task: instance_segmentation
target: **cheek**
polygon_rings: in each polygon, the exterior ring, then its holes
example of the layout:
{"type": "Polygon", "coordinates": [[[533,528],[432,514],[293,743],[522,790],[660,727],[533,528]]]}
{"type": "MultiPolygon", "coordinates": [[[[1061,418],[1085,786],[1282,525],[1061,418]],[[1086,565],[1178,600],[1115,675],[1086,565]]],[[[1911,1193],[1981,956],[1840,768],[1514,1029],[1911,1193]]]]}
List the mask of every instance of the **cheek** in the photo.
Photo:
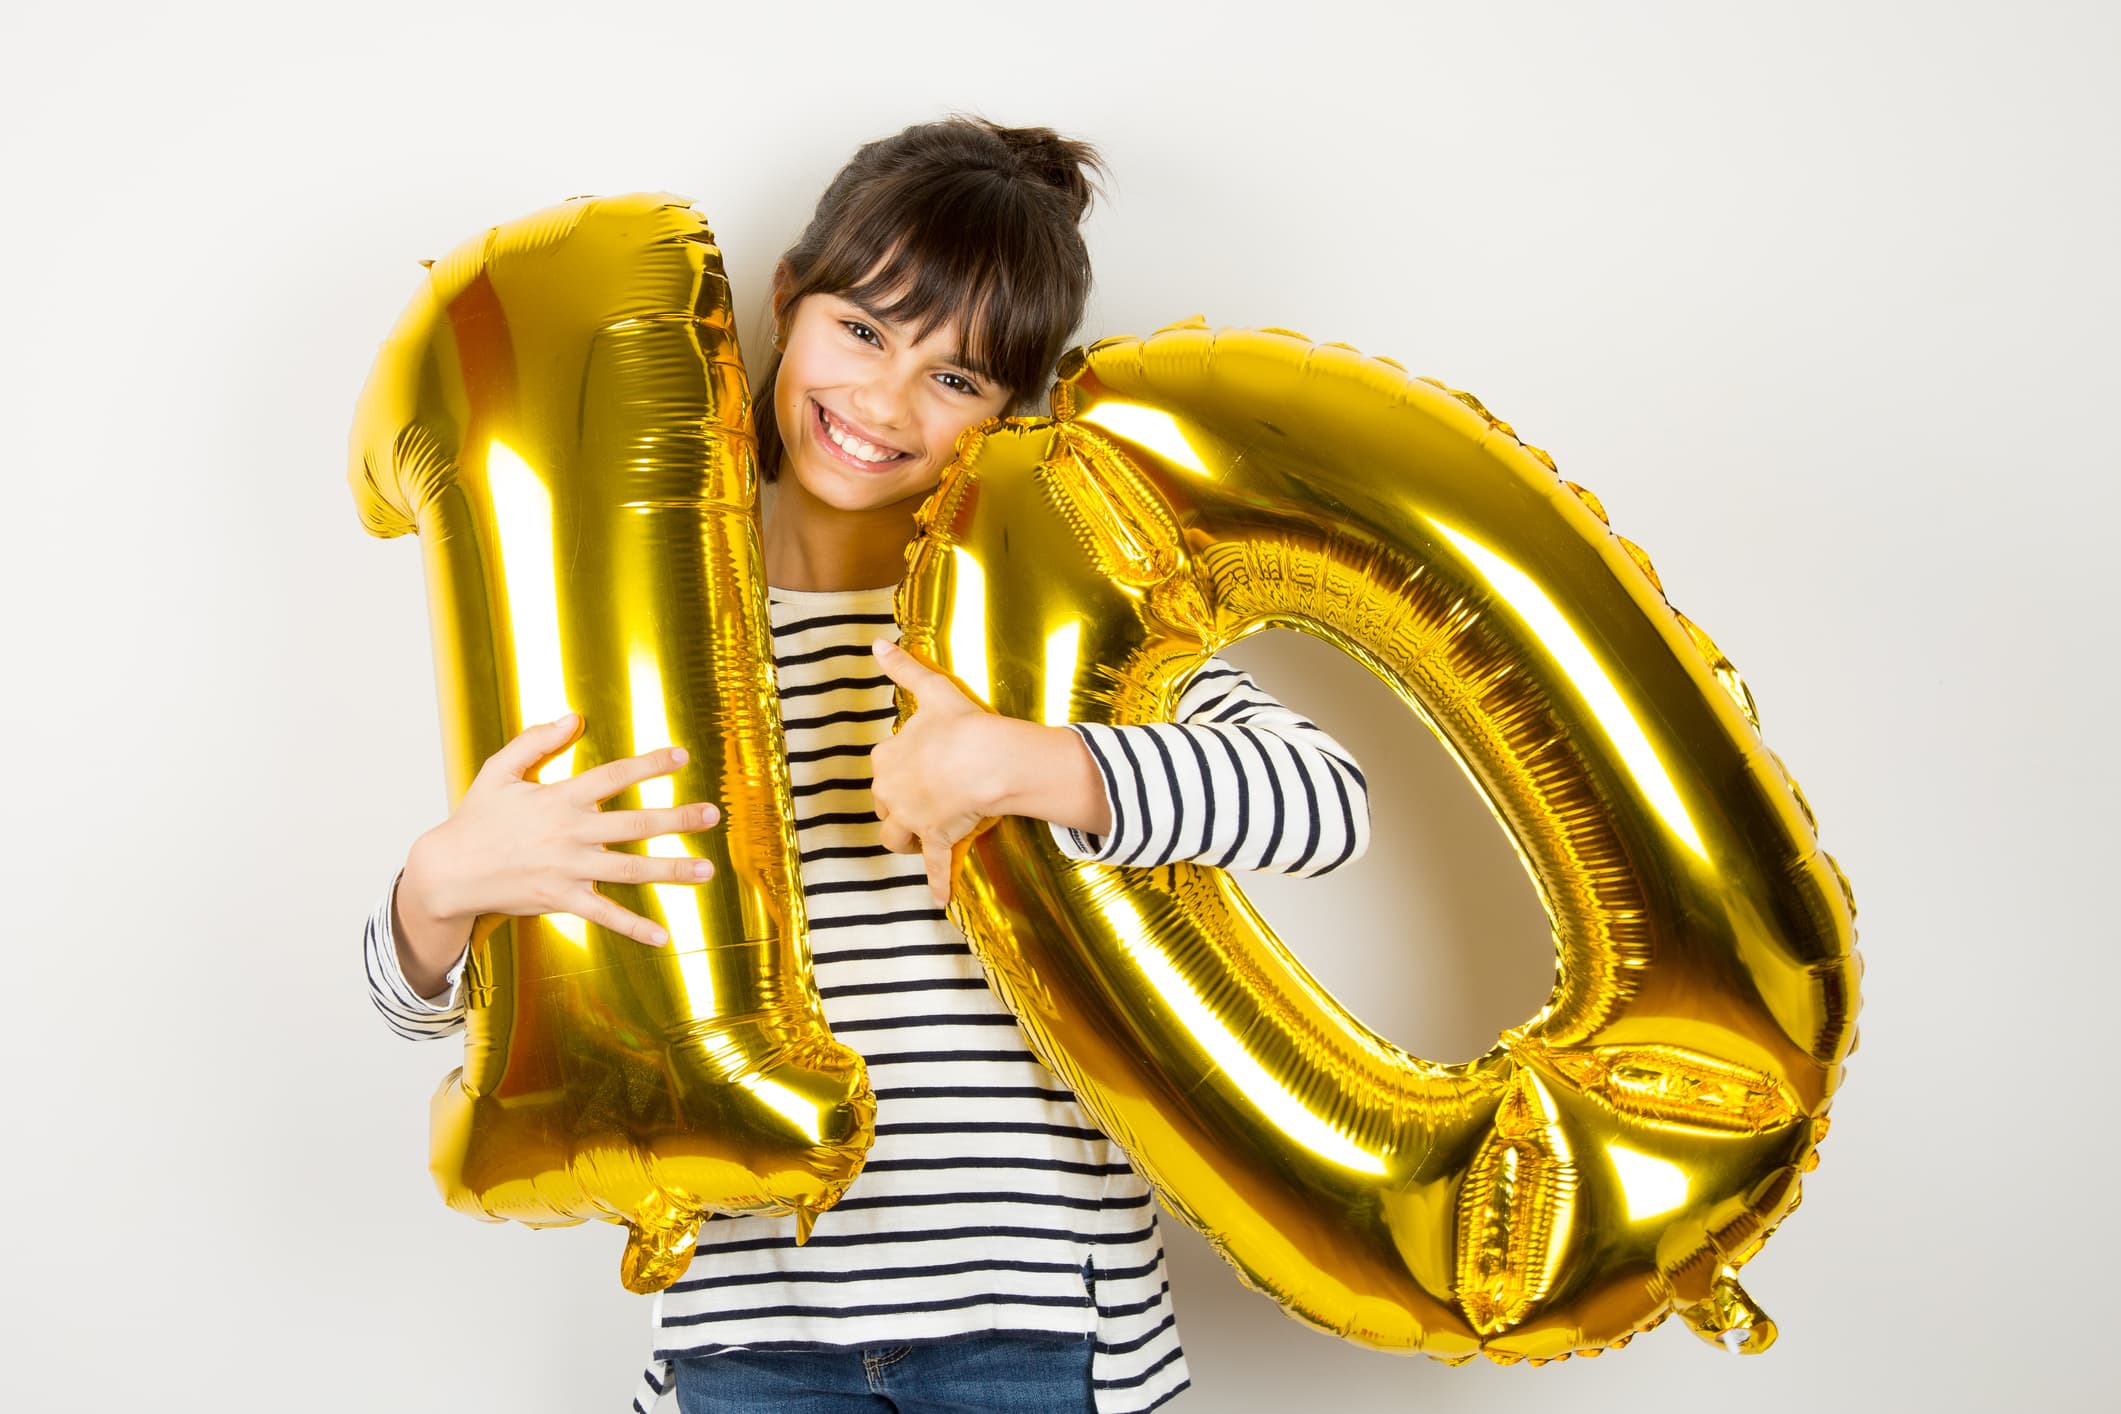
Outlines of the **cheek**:
{"type": "Polygon", "coordinates": [[[946,406],[936,409],[934,415],[924,421],[924,430],[930,442],[947,461],[953,456],[956,442],[960,435],[1006,410],[1006,403],[990,412],[979,406],[968,407],[963,405],[946,406]]]}
{"type": "Polygon", "coordinates": [[[798,402],[814,390],[841,386],[850,380],[850,359],[832,346],[828,340],[804,331],[800,337],[791,337],[780,363],[776,382],[778,403],[791,396],[798,402]]]}
{"type": "Polygon", "coordinates": [[[835,377],[830,361],[810,351],[798,352],[791,347],[790,356],[784,357],[776,376],[774,395],[774,411],[781,428],[784,441],[792,443],[805,433],[811,412],[810,397],[819,390],[837,386],[841,380],[835,377]]]}

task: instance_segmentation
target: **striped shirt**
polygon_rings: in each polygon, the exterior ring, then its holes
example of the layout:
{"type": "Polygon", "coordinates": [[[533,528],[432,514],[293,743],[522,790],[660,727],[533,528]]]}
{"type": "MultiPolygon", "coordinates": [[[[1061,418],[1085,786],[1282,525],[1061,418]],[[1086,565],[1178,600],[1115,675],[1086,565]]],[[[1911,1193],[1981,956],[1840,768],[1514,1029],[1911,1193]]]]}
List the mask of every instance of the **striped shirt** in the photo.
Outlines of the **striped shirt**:
{"type": "MultiPolygon", "coordinates": [[[[644,1372],[634,1408],[646,1414],[670,1384],[670,1360],[732,1350],[878,1346],[996,1331],[1091,1340],[1097,1414],[1141,1414],[1188,1387],[1151,1190],[1030,1050],[960,933],[931,902],[920,857],[886,852],[872,806],[869,752],[894,730],[894,686],[873,661],[872,641],[896,637],[891,588],[825,593],[771,590],[771,620],[814,972],[832,1034],[865,1055],[877,1100],[875,1142],[856,1181],[799,1248],[787,1216],[717,1217],[701,1227],[696,1262],[655,1300],[655,1362],[644,1372]]],[[[1057,845],[1073,858],[1143,867],[1187,859],[1229,868],[1320,874],[1358,855],[1368,842],[1368,802],[1362,773],[1335,742],[1220,660],[1210,660],[1186,689],[1173,724],[1076,727],[1103,777],[1114,826],[1104,837],[1051,826],[1057,845]]],[[[462,1027],[462,996],[416,997],[398,969],[387,895],[370,918],[363,944],[372,996],[391,1026],[408,1037],[441,1036],[462,1027]]]]}

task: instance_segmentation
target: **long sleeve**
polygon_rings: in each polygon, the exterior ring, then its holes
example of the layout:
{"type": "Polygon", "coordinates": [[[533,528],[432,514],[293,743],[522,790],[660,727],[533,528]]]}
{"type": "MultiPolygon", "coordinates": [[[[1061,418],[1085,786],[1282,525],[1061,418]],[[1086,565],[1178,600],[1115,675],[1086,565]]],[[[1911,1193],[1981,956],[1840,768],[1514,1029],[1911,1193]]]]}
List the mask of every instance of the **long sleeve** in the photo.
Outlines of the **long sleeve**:
{"type": "Polygon", "coordinates": [[[1261,690],[1248,674],[1214,658],[1193,678],[1171,723],[1119,726],[1073,723],[1102,774],[1114,824],[1103,837],[1052,825],[1055,842],[1073,859],[1144,867],[1184,861],[1231,869],[1318,875],[1354,859],[1367,848],[1370,824],[1366,780],[1353,759],[1329,735],[1261,690]]]}
{"type": "Polygon", "coordinates": [[[395,878],[364,927],[363,949],[366,973],[373,1002],[386,1021],[397,1034],[413,1039],[430,1039],[455,1033],[463,1028],[466,1007],[461,980],[465,964],[464,957],[447,973],[448,989],[434,997],[421,997],[412,990],[399,964],[393,929],[393,909],[397,882],[395,878]]]}

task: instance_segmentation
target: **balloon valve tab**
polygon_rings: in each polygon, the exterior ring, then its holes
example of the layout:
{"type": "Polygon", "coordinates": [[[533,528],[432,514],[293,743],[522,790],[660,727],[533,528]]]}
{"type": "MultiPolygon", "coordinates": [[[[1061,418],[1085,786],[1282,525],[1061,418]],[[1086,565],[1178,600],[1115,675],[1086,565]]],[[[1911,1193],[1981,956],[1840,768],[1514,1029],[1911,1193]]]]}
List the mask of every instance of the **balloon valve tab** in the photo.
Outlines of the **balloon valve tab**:
{"type": "Polygon", "coordinates": [[[818,1216],[817,1210],[806,1203],[797,1203],[793,1206],[796,1226],[795,1241],[798,1246],[806,1245],[818,1216]]]}
{"type": "Polygon", "coordinates": [[[639,1217],[628,1223],[628,1239],[621,1260],[621,1281],[626,1290],[642,1296],[663,1290],[684,1273],[694,1255],[700,1218],[672,1211],[661,1215],[639,1217]]]}
{"type": "Polygon", "coordinates": [[[1762,1353],[1774,1343],[1779,1333],[1775,1323],[1739,1285],[1734,1268],[1726,1266],[1717,1274],[1705,1299],[1679,1312],[1692,1330],[1706,1341],[1732,1354],[1751,1355],[1762,1353]]]}

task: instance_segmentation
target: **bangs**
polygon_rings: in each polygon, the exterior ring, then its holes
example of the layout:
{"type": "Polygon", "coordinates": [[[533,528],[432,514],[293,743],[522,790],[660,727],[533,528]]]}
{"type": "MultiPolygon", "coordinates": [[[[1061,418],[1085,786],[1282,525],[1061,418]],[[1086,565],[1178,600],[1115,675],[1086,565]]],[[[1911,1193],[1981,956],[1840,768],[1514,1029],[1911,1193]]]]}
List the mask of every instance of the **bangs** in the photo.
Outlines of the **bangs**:
{"type": "MultiPolygon", "coordinates": [[[[1043,128],[1005,128],[974,116],[959,115],[865,144],[830,182],[807,226],[776,267],[773,294],[777,350],[783,314],[808,295],[841,297],[919,343],[953,323],[963,346],[949,352],[968,376],[1009,395],[1004,412],[1035,412],[1084,308],[1091,283],[1090,259],[1079,229],[1096,189],[1091,174],[1104,170],[1094,147],[1043,128]]],[[[786,451],[773,409],[781,361],[777,351],[754,389],[753,413],[761,475],[775,479],[786,451]]]]}
{"type": "Polygon", "coordinates": [[[837,294],[911,330],[918,342],[955,317],[960,321],[961,357],[969,371],[1007,387],[1019,407],[1041,393],[1074,323],[1089,274],[1084,254],[1055,242],[1053,213],[1039,209],[1053,193],[977,170],[957,170],[849,202],[850,209],[795,292],[837,294]]]}

